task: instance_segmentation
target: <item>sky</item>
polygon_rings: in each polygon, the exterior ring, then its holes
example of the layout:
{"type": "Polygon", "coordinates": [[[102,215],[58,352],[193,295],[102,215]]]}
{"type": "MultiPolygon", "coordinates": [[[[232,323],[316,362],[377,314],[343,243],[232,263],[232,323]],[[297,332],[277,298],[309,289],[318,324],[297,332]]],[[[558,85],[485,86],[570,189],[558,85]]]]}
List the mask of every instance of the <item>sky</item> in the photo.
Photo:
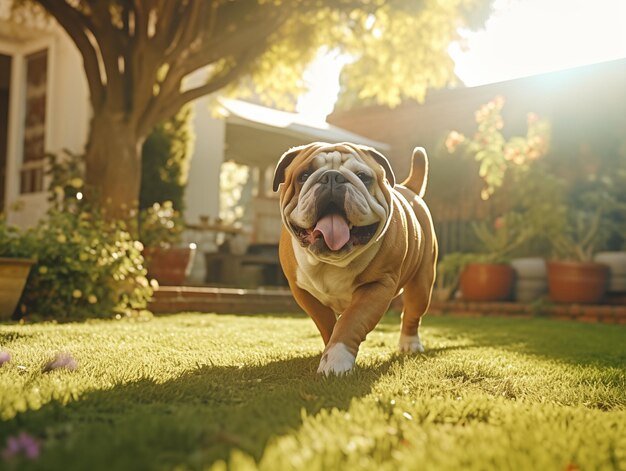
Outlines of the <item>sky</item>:
{"type": "MultiPolygon", "coordinates": [[[[455,72],[467,86],[475,86],[626,57],[626,0],[495,0],[493,14],[487,21],[483,30],[475,31],[462,31],[463,41],[450,46],[449,52],[455,63],[455,72]]],[[[332,110],[339,90],[339,72],[346,59],[323,51],[308,71],[305,79],[310,85],[310,92],[299,99],[297,110],[313,121],[323,121],[332,110]]]]}

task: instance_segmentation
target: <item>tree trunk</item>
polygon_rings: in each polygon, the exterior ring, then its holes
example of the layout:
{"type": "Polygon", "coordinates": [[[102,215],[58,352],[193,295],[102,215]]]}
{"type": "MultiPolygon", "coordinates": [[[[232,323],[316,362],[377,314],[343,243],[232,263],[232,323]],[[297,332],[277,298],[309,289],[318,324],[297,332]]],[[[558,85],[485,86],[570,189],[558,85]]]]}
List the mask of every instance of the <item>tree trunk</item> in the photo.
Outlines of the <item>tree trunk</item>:
{"type": "Polygon", "coordinates": [[[105,111],[101,111],[92,119],[89,140],[85,154],[86,171],[85,188],[88,201],[103,209],[107,219],[119,219],[131,222],[137,215],[133,213],[138,208],[141,174],[141,149],[145,137],[137,135],[133,128],[122,114],[118,115],[105,111]]]}

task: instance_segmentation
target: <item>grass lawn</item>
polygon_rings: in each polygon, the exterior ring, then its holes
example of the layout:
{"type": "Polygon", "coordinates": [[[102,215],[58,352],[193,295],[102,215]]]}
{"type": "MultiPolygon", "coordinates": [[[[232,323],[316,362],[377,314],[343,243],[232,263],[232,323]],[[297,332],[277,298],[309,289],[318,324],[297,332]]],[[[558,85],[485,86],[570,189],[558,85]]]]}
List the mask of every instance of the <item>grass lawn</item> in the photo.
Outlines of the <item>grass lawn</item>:
{"type": "Polygon", "coordinates": [[[556,470],[626,469],[626,328],[539,319],[473,318],[426,317],[421,331],[427,354],[406,357],[395,353],[400,317],[388,314],[360,350],[356,372],[346,377],[323,379],[315,374],[323,344],[311,320],[302,316],[242,316],[187,314],[156,318],[148,322],[102,321],[70,324],[0,325],[0,350],[10,352],[13,361],[0,366],[0,451],[10,438],[26,431],[41,443],[40,457],[0,459],[0,468],[60,470],[224,469],[387,470],[410,469],[459,470],[473,469],[556,470]],[[71,352],[79,367],[73,371],[58,369],[43,374],[42,366],[58,352],[71,352]]]}

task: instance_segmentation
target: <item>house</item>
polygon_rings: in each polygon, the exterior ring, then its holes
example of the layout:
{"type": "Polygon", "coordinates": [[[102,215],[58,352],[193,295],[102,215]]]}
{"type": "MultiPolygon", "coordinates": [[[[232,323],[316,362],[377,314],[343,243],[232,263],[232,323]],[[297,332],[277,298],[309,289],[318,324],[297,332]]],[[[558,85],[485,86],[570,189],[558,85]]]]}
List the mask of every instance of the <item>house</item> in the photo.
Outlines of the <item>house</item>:
{"type": "MultiPolygon", "coordinates": [[[[200,252],[215,252],[226,235],[239,232],[246,238],[246,244],[277,245],[281,223],[277,199],[270,192],[269,176],[280,155],[290,147],[316,141],[350,141],[374,146],[386,150],[386,145],[326,123],[310,123],[298,114],[284,112],[249,103],[212,96],[194,101],[195,115],[193,124],[196,136],[186,195],[185,221],[188,227],[185,235],[186,241],[196,243],[200,252]],[[220,167],[226,160],[250,167],[253,178],[249,184],[246,220],[248,227],[232,228],[219,223],[220,167]]],[[[43,217],[48,207],[45,153],[60,153],[64,148],[79,154],[85,148],[92,111],[89,104],[88,91],[80,54],[62,28],[50,21],[18,23],[10,18],[5,2],[0,2],[0,213],[4,213],[10,223],[23,227],[32,226],[43,217]]],[[[192,272],[192,282],[200,284],[205,280],[204,258],[199,256],[192,272]]]]}

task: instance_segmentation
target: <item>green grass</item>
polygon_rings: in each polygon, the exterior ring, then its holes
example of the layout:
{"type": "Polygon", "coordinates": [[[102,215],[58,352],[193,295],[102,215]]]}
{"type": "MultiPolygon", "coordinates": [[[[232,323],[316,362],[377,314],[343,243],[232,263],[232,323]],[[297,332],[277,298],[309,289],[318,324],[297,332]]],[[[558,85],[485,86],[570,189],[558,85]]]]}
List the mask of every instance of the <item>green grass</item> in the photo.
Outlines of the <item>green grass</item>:
{"type": "Polygon", "coordinates": [[[422,335],[428,353],[411,357],[394,354],[399,330],[399,316],[387,315],[360,350],[356,372],[346,377],[323,379],[316,375],[322,344],[311,320],[302,316],[241,316],[189,314],[157,318],[146,322],[104,321],[70,324],[0,325],[0,349],[9,351],[14,359],[0,368],[0,449],[9,437],[26,431],[41,440],[42,452],[38,460],[0,461],[0,468],[84,470],[201,469],[329,470],[466,469],[558,470],[626,469],[626,328],[546,320],[495,319],[425,318],[422,335]],[[70,352],[78,362],[78,370],[42,372],[42,366],[58,352],[70,352]]]}

